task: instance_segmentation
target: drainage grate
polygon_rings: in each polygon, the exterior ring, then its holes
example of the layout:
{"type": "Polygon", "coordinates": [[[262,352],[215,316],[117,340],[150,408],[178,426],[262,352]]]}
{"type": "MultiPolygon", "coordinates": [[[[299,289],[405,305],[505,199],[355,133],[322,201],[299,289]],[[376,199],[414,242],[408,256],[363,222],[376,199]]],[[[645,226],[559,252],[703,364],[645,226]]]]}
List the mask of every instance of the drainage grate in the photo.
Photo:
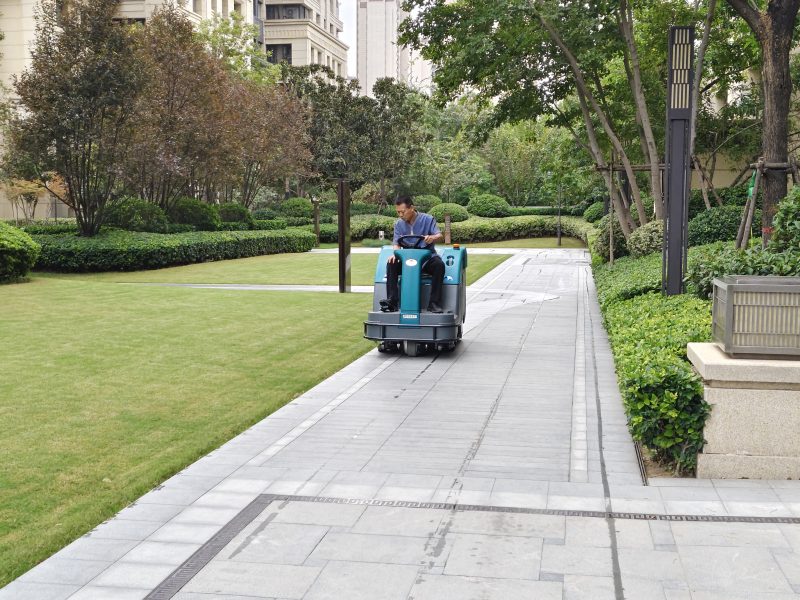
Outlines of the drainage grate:
{"type": "Polygon", "coordinates": [[[254,500],[151,592],[147,595],[145,600],[170,600],[238,534],[273,502],[300,502],[424,509],[435,509],[462,512],[506,513],[631,520],[690,522],[800,524],[800,517],[763,517],[700,515],[671,515],[642,513],[544,509],[429,502],[342,498],[290,495],[262,494],[254,500]]]}

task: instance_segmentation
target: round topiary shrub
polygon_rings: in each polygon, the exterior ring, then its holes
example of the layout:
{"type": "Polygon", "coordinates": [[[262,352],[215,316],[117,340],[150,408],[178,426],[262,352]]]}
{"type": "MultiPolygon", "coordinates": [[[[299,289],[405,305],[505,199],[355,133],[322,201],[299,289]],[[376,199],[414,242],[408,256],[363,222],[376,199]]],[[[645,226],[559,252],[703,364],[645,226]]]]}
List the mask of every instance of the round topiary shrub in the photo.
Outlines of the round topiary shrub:
{"type": "Polygon", "coordinates": [[[583,214],[583,217],[587,222],[594,223],[598,221],[603,217],[604,213],[604,202],[596,202],[587,207],[583,214]]]}
{"type": "Polygon", "coordinates": [[[234,202],[227,202],[219,205],[218,209],[220,218],[223,222],[229,222],[246,223],[250,226],[253,222],[253,217],[248,209],[241,204],[234,202]]]}
{"type": "Polygon", "coordinates": [[[201,201],[193,198],[186,197],[178,199],[169,212],[169,216],[173,223],[192,225],[199,231],[214,231],[220,228],[221,220],[216,206],[201,201]]]}
{"type": "Polygon", "coordinates": [[[777,251],[792,250],[796,250],[800,249],[800,187],[794,187],[785,199],[780,202],[773,221],[774,231],[770,241],[769,247],[777,251]]]}
{"type": "Polygon", "coordinates": [[[313,218],[313,206],[310,199],[296,197],[284,200],[279,205],[279,214],[286,217],[298,217],[313,218]]]}
{"type": "Polygon", "coordinates": [[[166,231],[168,223],[167,217],[163,210],[157,205],[144,199],[135,197],[124,197],[108,202],[104,212],[104,223],[109,226],[131,231],[152,232],[160,233],[166,231]]]}
{"type": "Polygon", "coordinates": [[[498,196],[491,194],[482,194],[471,199],[467,206],[467,211],[474,215],[484,217],[506,217],[512,215],[512,208],[506,200],[498,196]]]}
{"type": "Polygon", "coordinates": [[[452,203],[441,203],[431,208],[429,214],[433,216],[438,223],[444,223],[445,214],[449,214],[451,218],[451,222],[458,222],[467,220],[469,216],[467,209],[458,204],[452,203]]]}
{"type": "MultiPolygon", "coordinates": [[[[720,241],[736,240],[743,213],[743,208],[739,206],[722,206],[703,211],[688,222],[688,242],[690,246],[702,245],[720,241]]],[[[753,222],[754,231],[760,232],[761,226],[761,211],[756,209],[753,222]]]]}
{"type": "MultiPolygon", "coordinates": [[[[601,233],[594,239],[592,246],[592,253],[600,257],[603,262],[608,262],[610,257],[609,250],[609,223],[611,222],[610,215],[606,215],[596,224],[601,233]]],[[[614,257],[616,259],[628,255],[628,248],[620,225],[616,215],[613,220],[613,235],[614,257]]]]}
{"type": "Polygon", "coordinates": [[[253,211],[252,216],[254,220],[274,220],[277,216],[277,212],[272,208],[261,208],[253,211]]]}
{"type": "Polygon", "coordinates": [[[442,203],[442,199],[437,196],[433,195],[420,195],[415,197],[413,201],[415,205],[419,211],[428,213],[433,207],[442,203]]]}
{"type": "Polygon", "coordinates": [[[663,220],[658,219],[649,222],[633,231],[627,242],[628,252],[635,258],[639,258],[646,255],[661,251],[663,246],[664,226],[663,220]]]}
{"type": "Polygon", "coordinates": [[[28,234],[17,228],[0,221],[0,283],[18,280],[24,277],[34,265],[40,254],[41,248],[28,234]]]}

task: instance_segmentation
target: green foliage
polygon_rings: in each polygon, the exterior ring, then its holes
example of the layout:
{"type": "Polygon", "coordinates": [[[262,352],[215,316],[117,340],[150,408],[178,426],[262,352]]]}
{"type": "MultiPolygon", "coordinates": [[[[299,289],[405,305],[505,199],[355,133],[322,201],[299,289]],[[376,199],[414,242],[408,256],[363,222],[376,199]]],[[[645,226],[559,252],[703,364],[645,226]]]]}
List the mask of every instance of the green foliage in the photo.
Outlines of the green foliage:
{"type": "Polygon", "coordinates": [[[702,247],[702,251],[689,256],[686,280],[692,292],[701,298],[710,298],[713,291],[713,280],[724,275],[755,275],[800,276],[800,251],[790,250],[779,252],[763,249],[759,246],[743,250],[736,250],[731,243],[720,243],[702,247]]]}
{"type": "MultiPolygon", "coordinates": [[[[520,216],[513,217],[489,219],[481,218],[471,218],[466,221],[454,223],[451,228],[452,240],[457,243],[486,242],[522,238],[549,237],[556,235],[558,221],[557,217],[545,216],[520,216]]],[[[578,238],[587,243],[595,228],[578,217],[562,217],[561,222],[563,236],[578,238]]]]}
{"type": "Polygon", "coordinates": [[[602,308],[612,302],[629,299],[650,292],[660,291],[662,283],[662,263],[660,254],[652,254],[637,259],[630,257],[623,257],[612,264],[606,263],[595,266],[594,275],[599,302],[602,308]]]}
{"type": "Polygon", "coordinates": [[[195,227],[198,231],[215,231],[221,226],[221,220],[216,206],[201,201],[193,198],[185,197],[177,200],[170,210],[169,215],[170,220],[175,223],[191,225],[195,227]]]}
{"type": "Polygon", "coordinates": [[[627,300],[608,303],[603,311],[615,359],[617,374],[632,435],[653,451],[657,459],[673,465],[678,473],[692,471],[696,465],[696,456],[704,444],[703,427],[710,408],[703,398],[703,385],[684,356],[687,342],[703,342],[710,338],[710,303],[687,296],[665,297],[657,293],[650,293],[627,300]]]}
{"type": "Polygon", "coordinates": [[[70,272],[128,271],[160,268],[176,265],[288,252],[306,252],[316,244],[314,236],[306,232],[296,230],[270,231],[246,231],[198,232],[167,235],[110,230],[92,238],[69,236],[36,236],[36,240],[42,247],[42,253],[36,265],[37,269],[70,272]]]}
{"type": "MultiPolygon", "coordinates": [[[[743,207],[747,201],[748,193],[748,185],[741,185],[739,186],[716,189],[717,195],[719,196],[723,206],[738,206],[743,207]]],[[[689,220],[707,210],[702,195],[702,191],[697,188],[691,191],[689,203],[689,220]]],[[[709,200],[712,206],[716,206],[716,200],[713,194],[709,190],[709,200]]]]}
{"type": "Polygon", "coordinates": [[[298,198],[296,197],[287,199],[281,202],[278,209],[281,215],[287,217],[296,217],[313,218],[313,206],[311,200],[306,198],[298,198]]]}
{"type": "Polygon", "coordinates": [[[384,246],[391,244],[391,239],[382,239],[384,240],[376,239],[366,238],[361,241],[362,247],[375,248],[381,248],[384,246]]]}
{"type": "Polygon", "coordinates": [[[252,229],[251,225],[247,223],[238,221],[223,221],[218,224],[217,231],[247,231],[252,229]]]}
{"type": "MultiPolygon", "coordinates": [[[[364,204],[378,204],[380,201],[380,189],[378,184],[371,182],[367,182],[357,190],[351,194],[351,201],[355,203],[364,204]]],[[[335,201],[334,207],[338,207],[338,201],[335,201]]]]}
{"type": "Polygon", "coordinates": [[[76,222],[64,221],[41,221],[23,225],[19,228],[31,235],[40,235],[61,234],[70,233],[77,234],[79,230],[76,222]]]}
{"type": "Polygon", "coordinates": [[[277,218],[277,211],[272,208],[260,208],[252,211],[252,217],[256,220],[271,220],[277,218]]]}
{"type": "Polygon", "coordinates": [[[288,226],[285,219],[279,219],[254,219],[252,227],[253,230],[279,230],[284,229],[288,226]]]}
{"type": "Polygon", "coordinates": [[[160,207],[144,199],[135,197],[124,197],[108,202],[104,215],[104,222],[110,226],[133,231],[162,233],[166,232],[168,222],[166,214],[160,207]]]}
{"type": "Polygon", "coordinates": [[[391,237],[393,232],[394,225],[397,219],[389,216],[368,215],[352,216],[350,226],[352,240],[360,240],[364,238],[378,238],[378,231],[384,231],[385,237],[391,237]]]}
{"type": "Polygon", "coordinates": [[[241,204],[234,202],[227,202],[219,205],[218,210],[220,218],[223,222],[238,222],[252,224],[253,221],[253,217],[248,209],[241,204]]]}
{"type": "MultiPolygon", "coordinates": [[[[697,216],[690,220],[688,226],[688,241],[690,246],[703,245],[719,241],[735,240],[743,214],[743,209],[738,206],[721,206],[700,212],[697,216]]],[[[761,228],[761,211],[756,209],[753,222],[753,229],[758,232],[761,228]]]]}
{"type": "Polygon", "coordinates": [[[471,199],[467,206],[467,211],[474,215],[484,217],[506,217],[511,215],[512,211],[511,207],[506,200],[498,196],[490,194],[482,194],[471,199]]]}
{"type": "Polygon", "coordinates": [[[615,215],[612,222],[611,215],[606,215],[600,219],[596,226],[599,231],[598,235],[594,239],[591,246],[593,255],[599,257],[602,262],[608,262],[610,258],[609,245],[609,224],[613,222],[613,237],[614,256],[615,260],[628,254],[628,248],[620,225],[618,220],[615,215]]]}
{"type": "Polygon", "coordinates": [[[465,221],[470,217],[467,209],[460,205],[455,203],[441,203],[432,207],[428,212],[432,216],[435,218],[438,223],[444,223],[445,214],[449,214],[451,217],[451,223],[465,221]]]}
{"type": "Polygon", "coordinates": [[[429,213],[432,208],[437,205],[441,204],[443,202],[441,198],[435,195],[426,195],[425,194],[416,196],[413,200],[416,207],[421,212],[429,213]]]}
{"type": "Polygon", "coordinates": [[[15,281],[23,278],[34,265],[40,253],[40,246],[32,239],[30,235],[19,229],[0,221],[0,283],[15,281]]]}
{"type": "Polygon", "coordinates": [[[600,220],[604,215],[604,204],[601,200],[601,202],[596,202],[592,204],[584,211],[583,216],[585,220],[591,223],[594,223],[600,220]]]}
{"type": "Polygon", "coordinates": [[[309,225],[313,224],[313,218],[304,216],[300,217],[285,216],[281,218],[286,222],[287,226],[292,227],[297,227],[302,226],[309,225]]]}
{"type": "Polygon", "coordinates": [[[638,228],[632,232],[627,242],[627,247],[631,256],[638,258],[653,253],[662,252],[664,233],[664,221],[659,219],[655,219],[645,225],[638,228]]]}
{"type": "Polygon", "coordinates": [[[775,251],[800,250],[800,187],[793,187],[787,197],[779,203],[777,211],[773,221],[774,231],[769,243],[769,248],[775,251]]]}

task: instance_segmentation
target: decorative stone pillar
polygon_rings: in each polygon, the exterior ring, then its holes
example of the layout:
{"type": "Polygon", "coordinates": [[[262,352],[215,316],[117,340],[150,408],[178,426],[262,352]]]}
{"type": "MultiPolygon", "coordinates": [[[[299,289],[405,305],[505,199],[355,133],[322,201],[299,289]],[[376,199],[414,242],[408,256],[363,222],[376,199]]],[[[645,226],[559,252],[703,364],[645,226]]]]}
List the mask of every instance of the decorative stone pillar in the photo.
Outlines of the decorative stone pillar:
{"type": "Polygon", "coordinates": [[[731,358],[714,343],[689,343],[687,350],[688,357],[703,380],[705,400],[711,405],[711,412],[705,426],[704,435],[706,442],[702,453],[698,455],[697,478],[800,479],[800,360],[751,359],[731,358]]]}

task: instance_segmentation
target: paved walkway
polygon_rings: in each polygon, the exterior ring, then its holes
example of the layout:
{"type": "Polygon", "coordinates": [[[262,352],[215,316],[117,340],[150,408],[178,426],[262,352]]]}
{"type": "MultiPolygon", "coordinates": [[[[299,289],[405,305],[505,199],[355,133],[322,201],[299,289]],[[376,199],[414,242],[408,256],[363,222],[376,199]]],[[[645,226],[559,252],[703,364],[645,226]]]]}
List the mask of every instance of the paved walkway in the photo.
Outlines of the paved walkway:
{"type": "Polygon", "coordinates": [[[190,467],[0,591],[0,599],[252,599],[443,600],[584,599],[677,600],[800,599],[800,482],[657,479],[644,484],[627,428],[584,250],[528,250],[519,252],[470,288],[465,340],[453,353],[411,358],[371,352],[190,467]]]}

